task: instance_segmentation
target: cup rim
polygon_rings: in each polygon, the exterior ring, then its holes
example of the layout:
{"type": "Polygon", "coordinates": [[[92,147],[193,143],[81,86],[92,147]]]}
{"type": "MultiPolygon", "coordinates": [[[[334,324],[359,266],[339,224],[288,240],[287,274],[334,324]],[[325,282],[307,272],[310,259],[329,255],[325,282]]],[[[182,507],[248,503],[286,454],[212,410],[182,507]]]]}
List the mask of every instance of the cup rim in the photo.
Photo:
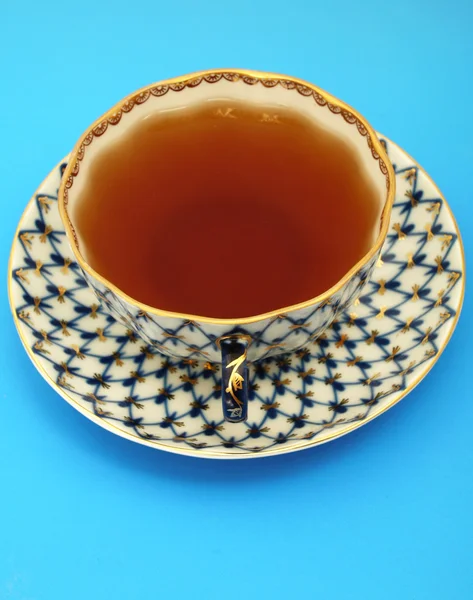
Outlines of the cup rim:
{"type": "Polygon", "coordinates": [[[338,291],[365,265],[373,258],[384,243],[389,229],[391,211],[394,204],[395,192],[395,173],[387,154],[375,131],[365,118],[348,104],[315,85],[300,78],[274,73],[243,69],[230,68],[203,70],[156,82],[138,89],[122,99],[92,123],[79,138],[72,151],[62,177],[58,192],[58,206],[60,216],[65,228],[66,236],[70,244],[76,260],[83,271],[122,298],[139,309],[151,315],[221,325],[242,325],[254,323],[313,306],[325,301],[338,291]],[[317,296],[302,302],[249,317],[235,318],[218,318],[182,313],[159,309],[141,302],[130,296],[91,267],[84,258],[79,248],[76,234],[67,210],[68,191],[79,172],[79,165],[84,155],[85,147],[90,144],[94,136],[99,136],[104,133],[109,123],[114,124],[118,123],[123,112],[128,112],[136,104],[141,104],[140,99],[149,97],[150,92],[168,86],[191,87],[203,78],[219,77],[218,81],[225,75],[241,78],[252,84],[259,82],[268,87],[284,82],[309,91],[308,95],[313,95],[320,106],[327,105],[332,112],[342,113],[347,122],[357,124],[358,129],[363,128],[372,154],[378,161],[387,183],[386,196],[380,219],[381,225],[377,238],[369,250],[349,271],[330,288],[317,296]]]}

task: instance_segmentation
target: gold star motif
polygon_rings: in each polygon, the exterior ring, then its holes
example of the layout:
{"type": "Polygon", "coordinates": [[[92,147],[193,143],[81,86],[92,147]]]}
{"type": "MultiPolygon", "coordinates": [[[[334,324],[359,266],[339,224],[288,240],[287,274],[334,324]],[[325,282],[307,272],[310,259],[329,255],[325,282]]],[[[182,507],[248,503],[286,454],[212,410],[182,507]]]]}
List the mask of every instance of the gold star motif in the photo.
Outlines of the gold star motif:
{"type": "Polygon", "coordinates": [[[440,319],[438,323],[439,324],[443,324],[451,317],[451,313],[447,311],[440,313],[440,319]]]}
{"type": "Polygon", "coordinates": [[[433,213],[433,216],[437,215],[440,213],[441,203],[439,202],[435,202],[437,203],[432,203],[430,206],[426,208],[426,211],[433,213]]]}
{"type": "Polygon", "coordinates": [[[280,404],[280,403],[275,401],[271,404],[264,404],[259,408],[262,410],[266,411],[266,412],[272,409],[276,409],[279,408],[280,404]]]}
{"type": "Polygon", "coordinates": [[[303,415],[291,417],[287,418],[287,422],[290,423],[300,422],[301,421],[306,420],[310,417],[309,416],[308,414],[301,414],[303,415]]]}
{"type": "Polygon", "coordinates": [[[106,337],[102,328],[97,328],[95,332],[97,335],[100,342],[106,342],[106,337]]]}
{"type": "Polygon", "coordinates": [[[61,365],[65,373],[66,378],[67,377],[72,378],[74,377],[73,374],[71,374],[67,365],[65,362],[62,362],[61,365]]]}
{"type": "Polygon", "coordinates": [[[346,421],[346,419],[344,418],[338,418],[340,419],[330,422],[328,422],[322,423],[322,427],[325,429],[331,428],[346,421]]]}
{"type": "Polygon", "coordinates": [[[449,246],[454,236],[446,234],[442,236],[441,239],[442,244],[441,245],[441,249],[444,250],[449,246]]]}
{"type": "Polygon", "coordinates": [[[170,372],[170,373],[174,373],[177,371],[177,367],[176,367],[169,362],[169,360],[166,360],[161,362],[161,367],[170,372]]]}
{"type": "Polygon", "coordinates": [[[275,349],[283,348],[285,345],[285,343],[283,342],[281,343],[275,343],[267,346],[266,351],[267,352],[268,352],[275,349]]]}
{"type": "Polygon", "coordinates": [[[112,354],[116,366],[120,367],[123,366],[124,362],[121,358],[121,354],[118,352],[114,352],[113,355],[112,354]]]}
{"type": "Polygon", "coordinates": [[[342,378],[342,374],[340,373],[336,373],[333,377],[327,378],[326,377],[325,384],[326,385],[330,385],[334,383],[336,381],[342,378]]]}
{"type": "MultiPolygon", "coordinates": [[[[345,405],[349,403],[349,399],[347,398],[343,398],[337,405],[337,406],[341,406],[345,405]]],[[[330,412],[335,410],[336,407],[334,406],[330,406],[328,409],[330,412]]]]}
{"type": "Polygon", "coordinates": [[[106,405],[106,402],[101,399],[98,398],[95,394],[91,392],[87,392],[86,396],[93,400],[95,402],[101,405],[106,405]]]}
{"type": "MultiPolygon", "coordinates": [[[[308,391],[310,392],[302,393],[298,393],[296,396],[296,398],[300,400],[308,398],[312,398],[314,395],[313,391],[308,391]]],[[[279,403],[278,404],[279,406],[279,403]]]]}
{"type": "MultiPolygon", "coordinates": [[[[109,417],[113,417],[113,413],[109,411],[105,411],[98,406],[96,406],[95,409],[95,413],[99,416],[109,418],[109,417]]],[[[127,418],[124,419],[127,420],[127,418]]]]}
{"type": "Polygon", "coordinates": [[[52,204],[52,200],[51,200],[45,196],[39,196],[37,199],[41,206],[41,207],[46,215],[48,213],[50,209],[50,205],[52,204]]]}
{"type": "Polygon", "coordinates": [[[44,231],[39,237],[41,243],[46,243],[47,239],[47,237],[53,230],[52,226],[50,225],[46,225],[44,231]]]}
{"type": "Polygon", "coordinates": [[[395,223],[392,228],[396,232],[398,236],[398,240],[402,240],[406,238],[406,233],[402,231],[400,223],[395,223]]]}
{"type": "Polygon", "coordinates": [[[355,321],[357,318],[357,313],[352,312],[352,313],[349,314],[349,320],[347,324],[347,326],[351,328],[352,327],[355,325],[355,321]]]}
{"type": "Polygon", "coordinates": [[[31,323],[30,313],[23,310],[18,313],[18,317],[22,320],[28,323],[31,323]]]}
{"type": "Polygon", "coordinates": [[[146,379],[136,371],[130,371],[130,374],[132,378],[137,380],[140,383],[142,383],[146,381],[146,379]]]}
{"type": "Polygon", "coordinates": [[[132,343],[136,343],[137,339],[135,334],[132,329],[128,329],[126,332],[127,337],[128,337],[130,342],[132,343]]]}
{"type": "MultiPolygon", "coordinates": [[[[176,442],[193,442],[197,441],[197,438],[188,438],[184,436],[174,436],[173,441],[176,442]]],[[[237,445],[236,443],[235,445],[237,445]]]]}
{"type": "Polygon", "coordinates": [[[417,206],[418,205],[418,201],[415,197],[413,193],[413,190],[409,190],[405,192],[405,197],[409,198],[411,205],[413,208],[417,206]]]}
{"type": "Polygon", "coordinates": [[[345,342],[349,339],[349,336],[347,334],[343,334],[340,338],[335,344],[336,349],[337,348],[340,348],[344,346],[345,342]]]}
{"type": "Polygon", "coordinates": [[[363,381],[363,385],[366,386],[370,385],[379,377],[381,373],[379,372],[375,373],[375,374],[368,378],[363,381]]]}
{"type": "Polygon", "coordinates": [[[52,345],[52,342],[49,340],[48,333],[43,329],[39,331],[42,336],[44,341],[45,342],[49,345],[52,345]]]}
{"type": "Polygon", "coordinates": [[[15,272],[16,277],[22,281],[27,284],[29,284],[29,280],[28,277],[24,271],[22,267],[15,272]]]}
{"type": "Polygon", "coordinates": [[[278,380],[278,379],[273,381],[272,384],[273,385],[276,387],[281,387],[290,385],[291,381],[289,378],[284,378],[286,379],[278,380]]]}
{"type": "MultiPolygon", "coordinates": [[[[196,359],[190,358],[184,358],[181,363],[192,368],[196,368],[198,366],[198,362],[196,359]]],[[[211,363],[206,363],[209,364],[211,363]]]]}
{"type": "Polygon", "coordinates": [[[379,312],[376,316],[376,319],[380,319],[384,318],[385,314],[385,313],[388,308],[387,306],[382,306],[381,308],[380,306],[379,312]]]}
{"type": "Polygon", "coordinates": [[[41,312],[40,308],[41,298],[40,299],[37,295],[34,299],[34,303],[35,307],[34,306],[34,311],[36,314],[40,314],[41,312]]]}
{"type": "Polygon", "coordinates": [[[34,239],[34,235],[25,232],[19,235],[20,239],[27,248],[30,249],[32,248],[32,240],[34,239]]]}
{"type": "Polygon", "coordinates": [[[273,317],[270,322],[272,323],[278,320],[282,320],[286,319],[286,315],[285,314],[281,314],[273,317]]]}
{"type": "Polygon", "coordinates": [[[311,324],[311,322],[307,322],[309,323],[295,324],[293,324],[289,326],[289,330],[295,331],[296,330],[304,328],[309,328],[311,324]]]}
{"type": "Polygon", "coordinates": [[[171,393],[164,388],[160,388],[158,391],[159,395],[161,395],[165,397],[169,400],[173,400],[175,396],[175,395],[171,393]]]}
{"type": "Polygon", "coordinates": [[[40,260],[36,260],[35,265],[36,263],[35,274],[37,277],[41,277],[41,272],[40,272],[43,265],[42,261],[40,260]]]}
{"type": "MultiPolygon", "coordinates": [[[[416,178],[416,168],[413,167],[405,172],[404,175],[405,179],[409,182],[410,185],[412,185],[416,178]]],[[[407,191],[406,194],[407,196],[407,191]]]]}
{"type": "Polygon", "coordinates": [[[416,362],[415,360],[414,360],[409,363],[408,367],[401,371],[400,371],[399,375],[404,376],[412,372],[413,367],[415,366],[416,362]]]}
{"type": "Polygon", "coordinates": [[[193,386],[194,386],[198,383],[198,379],[196,378],[192,378],[188,375],[182,375],[181,374],[180,379],[183,383],[188,383],[193,386]]]}
{"type": "Polygon", "coordinates": [[[132,425],[138,429],[142,430],[144,429],[144,425],[142,425],[136,422],[132,417],[127,416],[124,418],[124,422],[125,421],[132,424],[132,425]]]}
{"type": "Polygon", "coordinates": [[[178,427],[182,427],[184,426],[184,422],[180,421],[176,421],[170,417],[166,417],[162,419],[162,421],[167,423],[172,424],[178,427]]]}
{"type": "Polygon", "coordinates": [[[363,360],[363,357],[361,356],[356,356],[354,359],[347,361],[347,365],[348,367],[352,367],[356,365],[359,362],[363,360]]]}
{"type": "Polygon", "coordinates": [[[149,360],[153,359],[154,355],[147,346],[141,346],[140,349],[140,353],[144,355],[147,360],[149,360]]]}
{"type": "MultiPolygon", "coordinates": [[[[315,338],[313,342],[314,344],[319,345],[320,345],[321,342],[328,339],[328,337],[326,333],[324,333],[318,336],[314,336],[315,338]]],[[[312,335],[311,338],[312,340],[312,335]]]]}
{"type": "Polygon", "coordinates": [[[69,273],[69,266],[71,265],[72,261],[70,258],[64,258],[64,265],[60,270],[64,275],[68,275],[69,273]]]}
{"type": "Polygon", "coordinates": [[[390,362],[394,360],[396,356],[399,352],[401,350],[400,346],[396,346],[392,348],[392,352],[391,353],[385,360],[385,362],[390,362]]]}
{"type": "Polygon", "coordinates": [[[431,241],[434,238],[435,234],[431,231],[432,225],[433,224],[429,223],[425,225],[425,228],[424,228],[427,233],[427,241],[431,241]]]}
{"type": "Polygon", "coordinates": [[[292,363],[292,360],[286,356],[284,356],[277,359],[276,364],[279,368],[290,367],[292,363]]]}
{"type": "Polygon", "coordinates": [[[421,344],[424,345],[428,342],[429,342],[429,338],[432,331],[432,327],[430,327],[426,330],[425,335],[425,336],[422,340],[421,344]]]}
{"type": "Polygon", "coordinates": [[[85,357],[84,353],[82,353],[78,345],[73,345],[70,347],[74,350],[76,357],[80,359],[81,360],[85,359],[85,357]]]}
{"type": "Polygon", "coordinates": [[[185,338],[186,337],[182,335],[178,335],[166,332],[163,332],[163,337],[168,338],[166,339],[171,339],[184,340],[185,338]]]}
{"type": "Polygon", "coordinates": [[[43,342],[37,341],[34,345],[34,349],[38,352],[49,356],[50,352],[44,348],[44,344],[43,342]]]}
{"type": "Polygon", "coordinates": [[[75,389],[73,385],[68,382],[65,377],[66,376],[59,376],[57,380],[58,385],[67,389],[75,389]]]}
{"type": "Polygon", "coordinates": [[[61,286],[59,286],[58,289],[58,296],[57,301],[60,303],[65,303],[65,294],[67,291],[65,287],[61,286]]]}
{"type": "Polygon", "coordinates": [[[127,396],[126,398],[125,396],[125,401],[129,404],[133,405],[135,408],[140,409],[140,410],[144,408],[144,405],[140,403],[135,399],[131,396],[127,396]]]}
{"type": "Polygon", "coordinates": [[[314,375],[316,372],[314,368],[310,368],[309,370],[303,372],[299,372],[298,374],[298,378],[305,379],[310,376],[314,375]]]}
{"type": "Polygon", "coordinates": [[[93,377],[100,385],[101,387],[105,389],[109,389],[111,387],[110,384],[106,383],[103,378],[101,374],[97,373],[95,373],[93,377]]]}
{"type": "Polygon", "coordinates": [[[453,287],[453,286],[459,278],[460,277],[460,273],[455,272],[451,272],[448,276],[448,287],[453,287]]]}
{"type": "Polygon", "coordinates": [[[200,349],[196,347],[190,346],[186,348],[187,352],[191,354],[198,354],[207,357],[209,356],[209,353],[201,350],[202,349],[200,349]]]}
{"type": "Polygon", "coordinates": [[[223,431],[225,429],[223,425],[214,425],[206,423],[201,426],[202,429],[205,430],[223,431]]]}
{"type": "Polygon", "coordinates": [[[441,289],[438,293],[438,298],[434,306],[436,307],[440,306],[443,302],[443,298],[445,291],[445,289],[441,289]]]}

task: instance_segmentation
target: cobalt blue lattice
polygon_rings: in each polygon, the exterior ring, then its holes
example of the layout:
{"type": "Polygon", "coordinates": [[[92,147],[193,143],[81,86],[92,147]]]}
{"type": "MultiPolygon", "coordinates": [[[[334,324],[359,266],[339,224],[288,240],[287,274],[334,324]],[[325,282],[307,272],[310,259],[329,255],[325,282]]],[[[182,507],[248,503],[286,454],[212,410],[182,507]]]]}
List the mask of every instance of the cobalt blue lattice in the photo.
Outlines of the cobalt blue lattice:
{"type": "Polygon", "coordinates": [[[247,423],[225,423],[221,411],[221,368],[198,354],[179,361],[162,355],[102,310],[73,259],[57,209],[57,191],[64,164],[55,169],[41,186],[22,217],[11,255],[10,298],[19,333],[30,357],[48,381],[77,409],[109,430],[131,439],[172,451],[207,456],[243,457],[289,451],[329,440],[355,428],[392,406],[427,373],[449,338],[458,317],[463,293],[463,256],[460,237],[448,206],[428,176],[399,147],[386,140],[385,144],[396,171],[397,194],[389,234],[370,282],[357,303],[346,309],[321,338],[294,353],[269,358],[250,365],[249,416],[247,423]]]}

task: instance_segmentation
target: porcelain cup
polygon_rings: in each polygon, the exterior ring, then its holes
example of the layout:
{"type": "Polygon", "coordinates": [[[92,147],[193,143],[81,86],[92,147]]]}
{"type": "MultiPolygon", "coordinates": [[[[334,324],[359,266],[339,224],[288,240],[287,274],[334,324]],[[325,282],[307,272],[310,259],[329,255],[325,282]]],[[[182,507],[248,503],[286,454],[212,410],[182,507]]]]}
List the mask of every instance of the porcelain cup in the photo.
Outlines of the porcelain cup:
{"type": "MultiPolygon", "coordinates": [[[[395,192],[395,175],[388,158],[374,131],[364,118],[349,106],[313,85],[293,77],[243,70],[216,70],[196,73],[153,84],[137,91],[119,102],[86,130],[75,145],[59,189],[59,209],[71,247],[88,283],[107,311],[162,354],[188,361],[202,360],[210,371],[221,365],[223,414],[228,422],[239,422],[247,419],[248,403],[248,362],[256,361],[303,347],[320,337],[337,316],[358,298],[369,280],[387,234],[395,192]],[[320,295],[290,307],[277,307],[271,312],[238,319],[219,319],[206,315],[190,315],[171,312],[142,304],[97,273],[87,262],[83,245],[74,228],[75,212],[81,189],[87,184],[90,167],[99,152],[113,143],[139,120],[150,114],[208,101],[213,98],[226,98],[264,106],[269,104],[292,108],[350,143],[369,177],[379,199],[379,229],[372,247],[335,285],[320,295]]],[[[266,268],[278,268],[268,260],[266,268]]],[[[297,209],[297,197],[293,208],[297,209]]]]}

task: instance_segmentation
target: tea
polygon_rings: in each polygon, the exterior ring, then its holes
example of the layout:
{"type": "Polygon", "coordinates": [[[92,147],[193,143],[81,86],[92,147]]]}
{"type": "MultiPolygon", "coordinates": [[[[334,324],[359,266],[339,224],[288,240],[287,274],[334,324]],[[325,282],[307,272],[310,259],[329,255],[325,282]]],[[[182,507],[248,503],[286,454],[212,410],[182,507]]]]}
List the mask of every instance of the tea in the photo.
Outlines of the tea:
{"type": "Polygon", "coordinates": [[[95,270],[134,299],[158,309],[217,318],[242,318],[280,309],[312,298],[331,288],[370,249],[378,232],[382,204],[355,152],[346,142],[292,109],[216,100],[192,107],[147,116],[93,159],[87,184],[78,198],[74,221],[84,257],[95,270]]]}

